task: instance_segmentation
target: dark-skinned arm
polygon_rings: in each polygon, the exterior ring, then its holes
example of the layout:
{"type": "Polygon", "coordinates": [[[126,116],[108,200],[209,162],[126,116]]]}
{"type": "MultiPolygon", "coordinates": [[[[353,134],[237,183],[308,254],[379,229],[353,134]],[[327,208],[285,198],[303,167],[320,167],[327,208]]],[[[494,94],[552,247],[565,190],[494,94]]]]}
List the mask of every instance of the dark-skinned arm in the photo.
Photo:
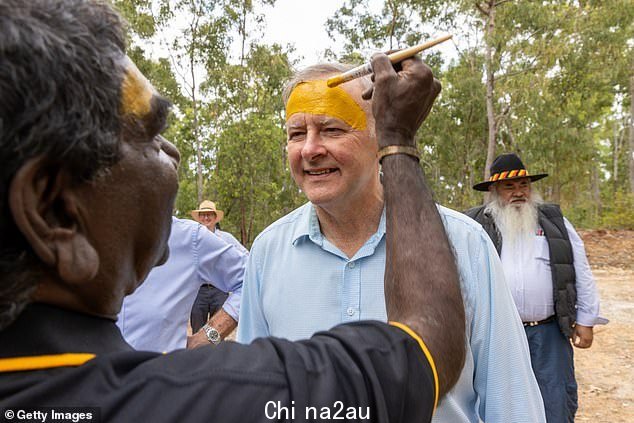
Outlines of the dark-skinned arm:
{"type": "MultiPolygon", "coordinates": [[[[438,373],[440,395],[445,394],[457,381],[464,362],[465,317],[455,259],[435,203],[417,158],[406,154],[386,155],[382,160],[383,181],[387,220],[387,250],[385,280],[386,305],[389,320],[406,324],[423,339],[435,362],[438,373]]],[[[380,54],[373,57],[374,80],[373,109],[379,148],[390,145],[415,146],[415,133],[431,109],[431,105],[440,91],[440,84],[420,58],[412,58],[401,63],[401,69],[396,72],[386,55],[380,54]]]]}

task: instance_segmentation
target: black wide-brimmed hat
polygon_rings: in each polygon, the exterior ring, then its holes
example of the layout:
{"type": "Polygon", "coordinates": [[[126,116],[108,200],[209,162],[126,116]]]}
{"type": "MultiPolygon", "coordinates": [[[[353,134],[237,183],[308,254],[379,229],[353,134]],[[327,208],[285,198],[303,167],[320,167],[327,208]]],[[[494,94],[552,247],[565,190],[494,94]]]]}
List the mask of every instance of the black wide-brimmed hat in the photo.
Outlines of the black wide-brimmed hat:
{"type": "Polygon", "coordinates": [[[507,153],[496,157],[490,168],[490,173],[491,175],[488,181],[481,182],[473,186],[473,189],[480,191],[488,191],[489,186],[494,183],[499,181],[516,179],[529,177],[531,181],[536,181],[549,175],[547,173],[531,175],[528,172],[518,155],[514,153],[507,153]]]}

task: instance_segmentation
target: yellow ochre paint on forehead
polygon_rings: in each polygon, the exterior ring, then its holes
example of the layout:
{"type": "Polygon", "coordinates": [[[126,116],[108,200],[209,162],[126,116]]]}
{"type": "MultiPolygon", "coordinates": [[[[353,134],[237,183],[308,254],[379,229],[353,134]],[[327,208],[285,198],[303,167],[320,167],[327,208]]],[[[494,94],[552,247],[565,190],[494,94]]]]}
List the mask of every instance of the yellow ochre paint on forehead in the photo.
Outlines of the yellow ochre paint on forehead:
{"type": "Polygon", "coordinates": [[[286,107],[286,117],[287,121],[293,115],[297,113],[304,113],[316,115],[324,115],[334,117],[345,122],[353,128],[359,130],[365,130],[367,126],[366,119],[366,114],[360,106],[343,88],[339,87],[329,88],[325,80],[313,80],[299,83],[293,90],[288,100],[286,107]]]}
{"type": "Polygon", "coordinates": [[[122,84],[121,93],[121,111],[123,115],[131,115],[137,118],[143,118],[148,115],[151,109],[151,99],[154,94],[154,90],[152,86],[149,82],[132,62],[128,60],[122,84]]]}

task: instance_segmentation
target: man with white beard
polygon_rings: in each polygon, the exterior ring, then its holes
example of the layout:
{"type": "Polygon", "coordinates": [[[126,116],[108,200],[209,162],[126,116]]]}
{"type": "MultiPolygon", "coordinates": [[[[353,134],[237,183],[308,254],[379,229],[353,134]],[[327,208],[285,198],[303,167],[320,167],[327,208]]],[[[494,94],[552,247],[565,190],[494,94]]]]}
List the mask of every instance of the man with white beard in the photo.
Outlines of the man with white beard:
{"type": "Polygon", "coordinates": [[[569,221],[564,217],[558,205],[544,203],[532,185],[534,181],[544,178],[547,174],[530,175],[518,155],[511,153],[498,156],[490,167],[490,180],[473,185],[475,190],[489,192],[485,205],[469,209],[466,214],[481,224],[490,236],[502,260],[505,276],[524,326],[529,344],[532,366],[542,394],[548,423],[573,422],[577,406],[577,385],[575,380],[572,344],[579,348],[589,348],[593,340],[593,325],[606,322],[599,316],[599,297],[582,241],[569,221]]]}

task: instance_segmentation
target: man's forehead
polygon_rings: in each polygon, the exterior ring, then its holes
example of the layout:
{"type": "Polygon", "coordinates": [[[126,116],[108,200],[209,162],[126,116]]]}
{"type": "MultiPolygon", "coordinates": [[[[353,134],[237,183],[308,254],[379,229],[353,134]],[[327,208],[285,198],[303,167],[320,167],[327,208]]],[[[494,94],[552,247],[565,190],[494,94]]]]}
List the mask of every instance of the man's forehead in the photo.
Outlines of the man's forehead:
{"type": "Polygon", "coordinates": [[[530,183],[530,178],[526,177],[522,177],[524,178],[519,178],[512,181],[511,182],[517,183],[519,184],[530,183]]]}
{"type": "Polygon", "coordinates": [[[148,116],[152,108],[152,98],[157,93],[150,83],[129,58],[125,56],[122,62],[124,70],[124,75],[121,90],[121,112],[124,116],[129,115],[138,119],[143,119],[148,116]]]}
{"type": "Polygon", "coordinates": [[[294,114],[301,113],[333,117],[341,120],[353,128],[364,131],[367,127],[367,119],[365,111],[351,95],[340,86],[332,88],[328,87],[325,80],[312,80],[299,83],[293,90],[287,102],[286,110],[287,122],[294,114]]]}

